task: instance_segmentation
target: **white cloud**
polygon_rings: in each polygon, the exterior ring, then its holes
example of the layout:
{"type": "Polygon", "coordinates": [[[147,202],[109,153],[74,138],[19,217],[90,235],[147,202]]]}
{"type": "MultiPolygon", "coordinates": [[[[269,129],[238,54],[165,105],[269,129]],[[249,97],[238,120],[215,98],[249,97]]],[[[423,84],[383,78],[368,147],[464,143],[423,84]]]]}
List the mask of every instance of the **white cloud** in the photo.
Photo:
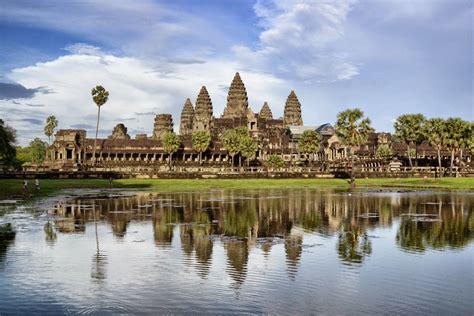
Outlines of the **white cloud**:
{"type": "MultiPolygon", "coordinates": [[[[91,99],[90,92],[92,87],[99,84],[104,86],[110,93],[109,101],[101,109],[100,135],[104,137],[110,134],[114,125],[123,121],[130,131],[144,132],[150,135],[153,129],[153,113],[172,113],[176,130],[179,126],[179,117],[184,101],[188,96],[194,103],[201,86],[206,85],[213,101],[214,113],[217,118],[222,114],[228,90],[221,87],[229,85],[237,69],[237,64],[223,60],[201,63],[181,63],[175,65],[165,73],[156,70],[153,65],[144,60],[128,57],[119,57],[103,53],[91,55],[90,52],[101,52],[98,48],[81,45],[72,50],[83,54],[70,54],[45,63],[38,63],[32,66],[16,69],[7,75],[8,79],[21,84],[27,88],[43,86],[51,93],[37,93],[30,99],[20,102],[13,100],[0,102],[0,107],[6,114],[5,120],[17,129],[20,143],[25,144],[34,136],[43,135],[41,124],[33,125],[24,118],[44,121],[48,115],[56,115],[60,123],[59,128],[89,127],[88,132],[91,137],[97,110],[91,99]],[[25,104],[41,104],[45,106],[32,109],[25,104]]],[[[247,87],[250,103],[255,111],[259,111],[264,101],[269,101],[274,108],[274,113],[282,112],[288,88],[287,83],[271,75],[249,72],[240,72],[247,87]]]]}
{"type": "Polygon", "coordinates": [[[344,38],[344,24],[351,9],[356,0],[326,1],[304,1],[300,0],[268,1],[258,0],[254,7],[255,14],[260,18],[260,25],[263,29],[259,36],[259,42],[256,49],[252,49],[244,45],[234,45],[233,51],[241,64],[255,69],[270,70],[283,76],[288,76],[305,80],[324,81],[348,80],[355,76],[359,73],[358,68],[350,59],[347,53],[339,51],[338,45],[344,38]]]}

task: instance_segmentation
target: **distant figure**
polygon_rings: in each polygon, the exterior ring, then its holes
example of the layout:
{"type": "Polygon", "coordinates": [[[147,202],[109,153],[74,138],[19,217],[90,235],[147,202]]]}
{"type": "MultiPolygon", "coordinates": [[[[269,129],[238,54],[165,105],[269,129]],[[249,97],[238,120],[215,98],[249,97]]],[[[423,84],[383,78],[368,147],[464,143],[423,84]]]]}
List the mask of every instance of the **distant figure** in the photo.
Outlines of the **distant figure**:
{"type": "Polygon", "coordinates": [[[28,196],[28,181],[25,179],[23,182],[23,194],[24,196],[28,196]]]}
{"type": "Polygon", "coordinates": [[[113,186],[113,182],[111,181],[113,181],[112,177],[109,177],[109,188],[112,188],[113,186]]]}
{"type": "Polygon", "coordinates": [[[36,177],[35,182],[36,191],[39,191],[40,189],[40,185],[38,177],[37,179],[36,177]]]}

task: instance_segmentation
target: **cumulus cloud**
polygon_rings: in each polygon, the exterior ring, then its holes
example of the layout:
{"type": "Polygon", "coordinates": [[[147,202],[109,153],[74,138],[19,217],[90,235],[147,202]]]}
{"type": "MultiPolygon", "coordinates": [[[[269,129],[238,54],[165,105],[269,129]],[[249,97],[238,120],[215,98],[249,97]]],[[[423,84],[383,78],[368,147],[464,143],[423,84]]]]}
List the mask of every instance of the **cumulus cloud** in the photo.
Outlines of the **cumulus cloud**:
{"type": "Polygon", "coordinates": [[[254,7],[255,14],[259,17],[262,30],[259,36],[259,41],[256,48],[252,48],[245,45],[235,45],[232,50],[242,65],[266,71],[272,70],[281,75],[305,80],[322,81],[349,80],[359,73],[358,66],[350,60],[350,56],[337,48],[344,37],[345,21],[356,0],[325,1],[279,0],[258,0],[254,7]]]}
{"type": "MultiPolygon", "coordinates": [[[[154,68],[154,64],[142,59],[129,57],[120,57],[109,54],[88,54],[101,50],[93,48],[85,52],[81,49],[75,53],[63,56],[51,61],[13,70],[7,75],[8,79],[21,85],[27,89],[31,87],[44,86],[56,93],[38,93],[31,96],[29,105],[45,105],[40,107],[30,107],[21,111],[10,111],[20,106],[11,102],[0,101],[0,107],[5,110],[7,120],[18,129],[20,143],[26,143],[32,132],[42,136],[42,122],[50,115],[55,115],[59,121],[59,128],[85,128],[91,136],[94,131],[97,108],[91,98],[91,88],[99,84],[105,87],[110,93],[109,101],[101,108],[101,137],[106,137],[117,123],[124,122],[130,130],[148,131],[150,135],[153,129],[153,114],[168,113],[173,115],[176,130],[178,129],[180,113],[185,100],[189,97],[194,103],[201,86],[206,85],[213,101],[215,117],[220,117],[225,105],[227,92],[219,88],[223,84],[231,82],[235,72],[239,70],[234,62],[219,60],[203,63],[192,63],[176,64],[166,74],[154,68]]],[[[255,111],[259,110],[264,101],[269,101],[282,110],[288,87],[287,83],[271,75],[251,72],[240,72],[248,89],[250,103],[255,111]]]]}

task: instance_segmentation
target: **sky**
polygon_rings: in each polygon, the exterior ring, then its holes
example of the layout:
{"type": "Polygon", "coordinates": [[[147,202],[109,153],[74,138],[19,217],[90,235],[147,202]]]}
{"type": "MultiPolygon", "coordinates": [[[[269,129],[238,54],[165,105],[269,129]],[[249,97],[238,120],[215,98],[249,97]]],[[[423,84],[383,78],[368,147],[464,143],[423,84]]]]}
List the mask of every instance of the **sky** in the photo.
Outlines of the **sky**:
{"type": "Polygon", "coordinates": [[[220,117],[226,104],[227,91],[235,72],[239,72],[247,90],[250,107],[258,113],[264,102],[268,102],[275,118],[282,117],[286,98],[291,90],[295,91],[302,105],[304,125],[335,124],[337,112],[356,107],[362,109],[377,131],[393,132],[393,122],[400,114],[421,113],[428,117],[460,117],[473,121],[473,2],[469,0],[297,0],[99,0],[0,0],[0,118],[17,130],[18,144],[25,145],[36,136],[46,140],[43,129],[47,115],[56,115],[60,129],[73,128],[86,129],[89,137],[94,137],[97,109],[90,95],[93,86],[102,85],[110,92],[109,101],[102,107],[99,136],[107,137],[117,123],[125,123],[132,138],[137,133],[152,134],[154,115],[161,113],[173,114],[175,130],[179,129],[180,112],[187,97],[194,103],[202,85],[206,86],[212,99],[215,117],[220,117]]]}

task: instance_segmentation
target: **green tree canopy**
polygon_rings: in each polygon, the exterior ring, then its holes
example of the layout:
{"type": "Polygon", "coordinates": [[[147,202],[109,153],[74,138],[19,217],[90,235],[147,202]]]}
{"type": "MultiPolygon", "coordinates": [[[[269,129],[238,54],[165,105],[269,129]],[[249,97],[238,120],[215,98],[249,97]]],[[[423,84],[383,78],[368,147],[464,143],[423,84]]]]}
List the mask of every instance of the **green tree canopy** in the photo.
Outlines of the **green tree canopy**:
{"type": "Polygon", "coordinates": [[[38,138],[33,139],[29,144],[29,150],[31,159],[31,163],[32,162],[36,164],[41,164],[45,159],[46,155],[46,151],[48,144],[40,139],[38,138]]]}
{"type": "Polygon", "coordinates": [[[355,184],[354,171],[354,159],[356,147],[362,145],[367,141],[369,133],[373,131],[370,125],[371,123],[370,119],[364,117],[364,113],[360,109],[356,108],[354,109],[348,109],[338,114],[335,126],[336,130],[336,134],[340,141],[351,148],[351,183],[355,184]]]}
{"type": "Polygon", "coordinates": [[[268,166],[271,168],[279,168],[283,166],[284,165],[284,161],[281,156],[273,154],[269,156],[268,155],[267,162],[266,160],[268,166]]]}
{"type": "Polygon", "coordinates": [[[388,159],[392,157],[393,156],[393,152],[389,144],[381,144],[377,147],[376,152],[376,158],[383,159],[388,159]]]}
{"type": "Polygon", "coordinates": [[[410,167],[414,166],[413,165],[410,153],[410,144],[415,144],[415,147],[422,142],[425,138],[424,130],[423,126],[426,120],[423,114],[404,114],[397,118],[394,124],[395,133],[395,137],[406,144],[410,167]]]}
{"type": "Polygon", "coordinates": [[[452,175],[454,164],[454,156],[457,151],[465,147],[468,142],[466,138],[469,134],[469,129],[471,128],[471,124],[469,122],[465,121],[460,118],[448,118],[446,121],[446,141],[445,145],[448,147],[451,152],[450,175],[452,175]]]}
{"type": "Polygon", "coordinates": [[[0,164],[5,166],[9,166],[13,164],[16,154],[16,149],[14,145],[16,141],[16,133],[14,129],[5,124],[1,118],[0,121],[0,164]]]}
{"type": "Polygon", "coordinates": [[[228,152],[231,157],[233,163],[233,161],[234,157],[239,153],[241,148],[241,144],[240,140],[241,138],[241,134],[235,129],[227,129],[223,134],[221,139],[224,147],[228,152]]]}
{"type": "Polygon", "coordinates": [[[298,141],[299,150],[304,153],[308,154],[312,154],[316,153],[319,149],[321,140],[320,134],[313,130],[307,130],[303,132],[298,141]]]}
{"type": "Polygon", "coordinates": [[[46,122],[44,129],[44,132],[45,134],[48,138],[48,142],[51,143],[51,136],[53,135],[54,131],[54,130],[58,125],[58,121],[54,115],[52,115],[47,117],[46,122]]]}
{"type": "Polygon", "coordinates": [[[240,140],[241,144],[240,145],[240,149],[241,155],[247,159],[247,165],[249,165],[250,161],[254,158],[258,149],[258,145],[257,143],[252,137],[248,136],[242,136],[240,140]]]}
{"type": "Polygon", "coordinates": [[[430,144],[432,146],[437,150],[438,164],[440,171],[442,166],[441,159],[441,150],[447,141],[447,129],[446,120],[439,118],[431,118],[426,121],[423,128],[423,133],[430,144]]]}
{"type": "Polygon", "coordinates": [[[199,162],[201,162],[202,158],[202,153],[206,151],[209,147],[211,143],[211,137],[209,133],[205,131],[197,131],[192,134],[192,145],[193,149],[197,151],[199,154],[199,162]]]}
{"type": "Polygon", "coordinates": [[[172,159],[172,155],[176,152],[177,152],[180,146],[180,140],[178,136],[173,132],[168,132],[164,134],[162,138],[164,151],[168,153],[170,156],[169,163],[171,164],[172,159]]]}

